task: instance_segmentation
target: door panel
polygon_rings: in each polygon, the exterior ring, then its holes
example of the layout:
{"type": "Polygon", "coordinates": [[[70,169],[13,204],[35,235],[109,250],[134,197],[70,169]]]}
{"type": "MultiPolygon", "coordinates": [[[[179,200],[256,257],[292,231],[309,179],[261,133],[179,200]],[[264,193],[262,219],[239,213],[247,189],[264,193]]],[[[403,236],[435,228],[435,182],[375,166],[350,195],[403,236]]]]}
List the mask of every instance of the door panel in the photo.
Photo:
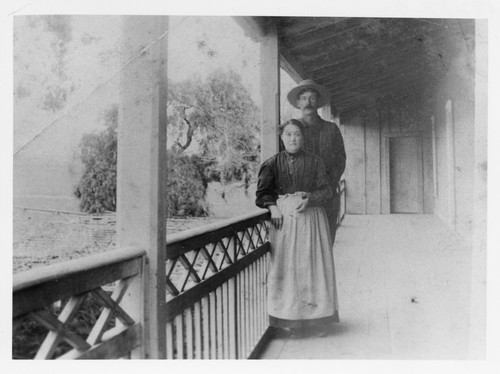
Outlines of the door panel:
{"type": "Polygon", "coordinates": [[[422,157],[421,156],[421,144],[420,137],[414,136],[396,137],[391,138],[389,143],[390,161],[390,195],[391,213],[423,213],[422,157]]]}

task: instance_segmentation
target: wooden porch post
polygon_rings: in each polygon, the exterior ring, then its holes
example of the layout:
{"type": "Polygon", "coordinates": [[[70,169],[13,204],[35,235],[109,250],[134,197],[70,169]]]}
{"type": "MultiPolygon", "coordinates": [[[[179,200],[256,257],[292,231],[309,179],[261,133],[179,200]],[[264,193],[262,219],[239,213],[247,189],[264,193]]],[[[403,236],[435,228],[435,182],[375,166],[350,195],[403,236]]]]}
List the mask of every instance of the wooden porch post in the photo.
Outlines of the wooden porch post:
{"type": "Polygon", "coordinates": [[[168,28],[168,17],[158,16],[128,16],[124,18],[123,30],[124,44],[132,51],[136,51],[135,58],[128,61],[121,78],[121,102],[118,133],[117,200],[117,226],[118,244],[120,248],[131,246],[141,248],[147,251],[143,277],[132,284],[126,296],[125,305],[133,318],[141,322],[143,329],[141,340],[142,345],[133,356],[139,358],[165,358],[165,314],[162,309],[165,302],[165,259],[166,237],[165,208],[166,122],[166,32],[168,28]]]}
{"type": "Polygon", "coordinates": [[[278,152],[279,148],[278,135],[277,128],[280,121],[280,67],[278,29],[276,24],[270,22],[266,29],[266,35],[262,37],[260,47],[261,57],[260,82],[262,102],[261,131],[261,162],[278,152]]]}

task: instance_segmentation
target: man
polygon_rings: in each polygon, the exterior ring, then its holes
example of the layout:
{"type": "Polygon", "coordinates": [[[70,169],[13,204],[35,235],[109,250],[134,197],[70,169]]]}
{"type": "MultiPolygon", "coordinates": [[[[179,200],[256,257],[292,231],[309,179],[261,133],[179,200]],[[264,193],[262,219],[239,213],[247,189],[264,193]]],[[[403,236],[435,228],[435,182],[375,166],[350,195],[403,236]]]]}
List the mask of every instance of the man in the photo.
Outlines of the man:
{"type": "Polygon", "coordinates": [[[329,93],[327,89],[311,80],[305,80],[301,82],[288,93],[287,98],[291,105],[302,111],[302,117],[301,121],[304,125],[305,129],[304,140],[304,149],[321,157],[324,162],[328,179],[336,192],[331,202],[326,205],[325,209],[328,217],[333,244],[335,239],[337,219],[340,207],[340,197],[337,192],[337,186],[345,168],[346,157],[343,139],[340,131],[335,123],[325,121],[318,114],[318,109],[327,104],[329,99],[329,93]]]}

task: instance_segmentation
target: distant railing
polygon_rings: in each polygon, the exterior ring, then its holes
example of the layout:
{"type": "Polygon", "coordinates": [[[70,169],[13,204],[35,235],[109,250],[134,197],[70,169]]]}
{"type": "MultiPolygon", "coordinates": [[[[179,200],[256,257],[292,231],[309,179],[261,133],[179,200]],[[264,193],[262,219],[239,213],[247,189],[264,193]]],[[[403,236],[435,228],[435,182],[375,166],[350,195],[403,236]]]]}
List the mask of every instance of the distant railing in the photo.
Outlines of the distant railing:
{"type": "Polygon", "coordinates": [[[344,219],[346,211],[346,183],[345,179],[341,179],[343,180],[340,180],[338,186],[338,190],[340,202],[339,216],[338,217],[337,225],[340,226],[343,219],[344,219]]]}
{"type": "Polygon", "coordinates": [[[167,302],[166,306],[167,320],[167,359],[233,359],[250,358],[258,351],[259,343],[268,329],[268,320],[266,308],[266,276],[269,250],[267,218],[268,211],[259,210],[253,213],[217,224],[213,224],[199,229],[188,230],[171,236],[167,239],[167,302]]]}
{"type": "Polygon", "coordinates": [[[135,249],[125,249],[112,251],[76,260],[31,270],[14,275],[13,296],[13,358],[28,358],[43,359],[60,358],[67,359],[88,358],[95,359],[128,357],[131,352],[141,344],[141,322],[131,317],[128,311],[120,305],[131,281],[136,277],[142,277],[145,252],[135,249]]]}

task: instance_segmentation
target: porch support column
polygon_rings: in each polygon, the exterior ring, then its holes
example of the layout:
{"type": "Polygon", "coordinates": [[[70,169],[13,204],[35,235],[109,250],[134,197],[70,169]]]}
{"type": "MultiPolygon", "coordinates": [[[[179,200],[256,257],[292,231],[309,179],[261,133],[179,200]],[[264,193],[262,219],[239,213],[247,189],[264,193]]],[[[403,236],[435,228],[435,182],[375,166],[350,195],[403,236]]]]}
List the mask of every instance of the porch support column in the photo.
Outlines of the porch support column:
{"type": "Polygon", "coordinates": [[[266,30],[266,35],[262,37],[260,47],[261,64],[260,73],[260,83],[262,102],[261,125],[261,161],[265,160],[277,153],[279,149],[278,134],[278,126],[280,122],[280,67],[278,29],[276,23],[268,23],[266,30]]]}
{"type": "Polygon", "coordinates": [[[142,326],[141,347],[132,355],[138,358],[165,358],[165,314],[163,310],[165,302],[165,259],[166,237],[165,207],[166,135],[166,93],[167,89],[166,64],[166,32],[168,28],[168,17],[158,16],[129,16],[124,18],[123,31],[124,42],[128,49],[135,54],[133,58],[127,61],[121,77],[121,102],[118,133],[117,197],[117,231],[119,248],[132,246],[146,250],[146,257],[142,279],[136,279],[130,287],[124,300],[126,309],[136,321],[140,321],[142,326]]]}

